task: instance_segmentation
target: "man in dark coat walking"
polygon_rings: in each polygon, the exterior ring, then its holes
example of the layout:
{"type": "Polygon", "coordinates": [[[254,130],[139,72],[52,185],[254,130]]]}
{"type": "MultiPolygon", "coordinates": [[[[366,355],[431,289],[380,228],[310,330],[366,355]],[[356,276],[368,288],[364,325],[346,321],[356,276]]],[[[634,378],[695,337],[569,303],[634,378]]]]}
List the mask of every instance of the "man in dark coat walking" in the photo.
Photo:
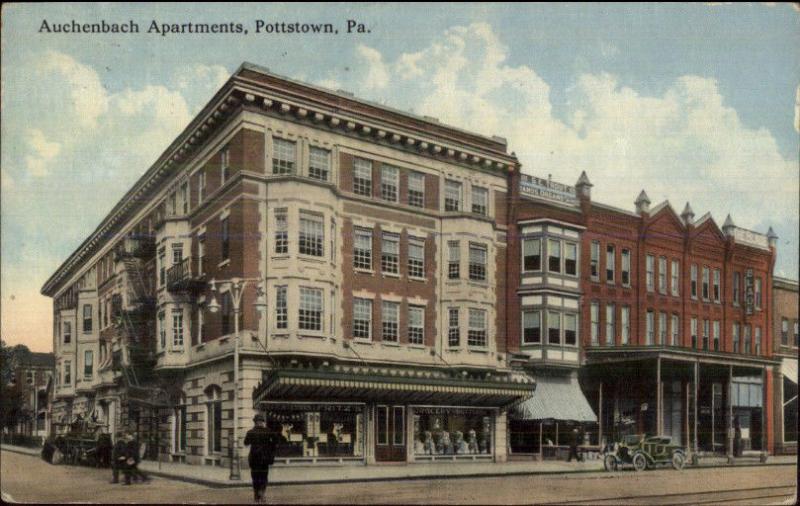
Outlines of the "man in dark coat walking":
{"type": "Polygon", "coordinates": [[[112,479],[111,484],[119,483],[119,476],[120,470],[124,472],[126,480],[126,484],[130,484],[130,475],[127,471],[127,445],[124,434],[120,432],[116,434],[116,440],[111,453],[112,479]]]}
{"type": "Polygon", "coordinates": [[[254,491],[254,500],[258,503],[263,503],[266,499],[265,495],[268,482],[268,478],[269,466],[273,464],[278,440],[278,436],[266,428],[265,417],[261,414],[257,414],[254,418],[255,427],[246,434],[244,442],[244,446],[250,446],[250,451],[248,460],[251,471],[252,482],[254,491]]]}
{"type": "Polygon", "coordinates": [[[573,455],[577,461],[581,461],[577,451],[580,441],[580,435],[577,427],[573,428],[570,439],[569,454],[567,462],[571,462],[573,455]]]}

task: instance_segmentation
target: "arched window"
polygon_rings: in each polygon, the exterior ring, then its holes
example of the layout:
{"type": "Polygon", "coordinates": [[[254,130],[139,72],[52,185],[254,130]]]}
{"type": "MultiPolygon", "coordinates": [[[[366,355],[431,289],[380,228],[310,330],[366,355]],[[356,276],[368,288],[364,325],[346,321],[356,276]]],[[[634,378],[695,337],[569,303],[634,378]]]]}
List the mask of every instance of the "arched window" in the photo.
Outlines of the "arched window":
{"type": "Polygon", "coordinates": [[[216,385],[211,385],[205,389],[207,410],[206,408],[206,446],[207,454],[214,454],[222,452],[222,392],[220,387],[216,385]]]}

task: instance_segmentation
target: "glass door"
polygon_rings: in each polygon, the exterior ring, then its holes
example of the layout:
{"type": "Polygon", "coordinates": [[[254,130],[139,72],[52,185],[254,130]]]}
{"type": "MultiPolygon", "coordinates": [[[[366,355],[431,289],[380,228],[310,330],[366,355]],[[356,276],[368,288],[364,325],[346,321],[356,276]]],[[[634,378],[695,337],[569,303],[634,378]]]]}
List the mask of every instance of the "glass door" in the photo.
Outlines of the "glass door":
{"type": "Polygon", "coordinates": [[[406,461],[405,406],[396,406],[378,405],[376,408],[375,426],[376,442],[376,447],[375,451],[376,461],[406,461]]]}

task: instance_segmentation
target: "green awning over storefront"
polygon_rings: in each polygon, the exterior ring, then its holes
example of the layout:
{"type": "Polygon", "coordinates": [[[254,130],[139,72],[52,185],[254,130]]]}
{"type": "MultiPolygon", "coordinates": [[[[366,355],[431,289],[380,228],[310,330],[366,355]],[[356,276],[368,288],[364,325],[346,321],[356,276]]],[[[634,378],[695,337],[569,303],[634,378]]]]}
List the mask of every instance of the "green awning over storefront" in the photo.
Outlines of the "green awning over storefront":
{"type": "Polygon", "coordinates": [[[536,377],[536,390],[533,396],[516,407],[513,414],[515,418],[525,420],[559,420],[581,422],[597,422],[597,417],[585,397],[576,377],[536,377]]]}

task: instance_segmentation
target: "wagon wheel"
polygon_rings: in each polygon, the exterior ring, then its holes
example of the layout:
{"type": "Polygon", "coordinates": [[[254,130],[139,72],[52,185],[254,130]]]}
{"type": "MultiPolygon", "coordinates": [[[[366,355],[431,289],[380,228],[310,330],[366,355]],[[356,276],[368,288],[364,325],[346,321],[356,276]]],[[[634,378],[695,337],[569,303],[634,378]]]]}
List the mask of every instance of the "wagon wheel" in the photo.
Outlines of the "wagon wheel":
{"type": "Polygon", "coordinates": [[[633,456],[632,461],[633,466],[636,472],[644,471],[647,467],[647,460],[644,454],[638,453],[633,456]]]}
{"type": "Polygon", "coordinates": [[[617,471],[619,466],[616,456],[609,454],[605,456],[603,463],[605,470],[610,472],[613,471],[617,471]]]}
{"type": "Polygon", "coordinates": [[[673,452],[671,461],[672,465],[675,470],[682,470],[685,464],[685,458],[683,454],[679,452],[673,452]]]}

